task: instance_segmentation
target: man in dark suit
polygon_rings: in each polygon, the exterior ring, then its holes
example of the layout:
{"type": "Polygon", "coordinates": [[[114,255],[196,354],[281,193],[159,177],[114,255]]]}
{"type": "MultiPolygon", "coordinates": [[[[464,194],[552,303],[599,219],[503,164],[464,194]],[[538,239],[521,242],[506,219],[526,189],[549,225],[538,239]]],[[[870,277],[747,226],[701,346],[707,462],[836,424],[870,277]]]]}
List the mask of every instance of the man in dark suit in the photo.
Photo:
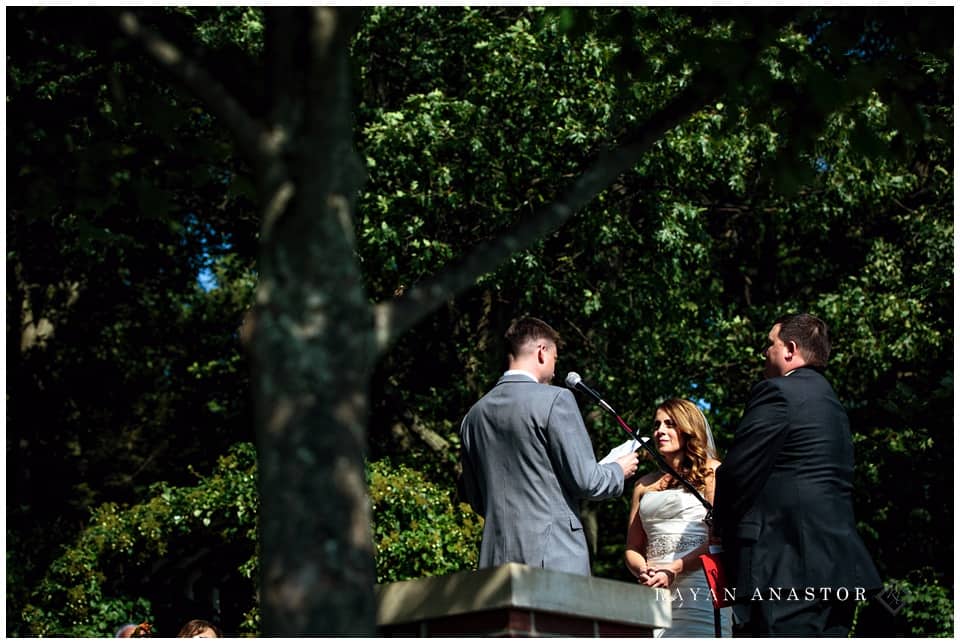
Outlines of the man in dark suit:
{"type": "Polygon", "coordinates": [[[856,600],[865,600],[882,584],[872,561],[856,531],[852,499],[854,456],[848,418],[835,393],[822,374],[829,358],[830,344],[825,323],[811,314],[797,314],[780,317],[769,332],[763,381],[754,386],[726,458],[717,471],[714,520],[715,535],[722,538],[725,567],[730,586],[736,588],[734,635],[845,636],[850,631],[856,600]]]}
{"type": "Polygon", "coordinates": [[[505,334],[509,353],[509,367],[494,387],[469,410],[460,427],[463,473],[460,482],[461,492],[477,513],[485,518],[479,565],[480,569],[510,562],[590,576],[589,554],[579,512],[579,499],[601,499],[622,494],[624,483],[637,469],[638,457],[634,452],[606,465],[599,465],[572,391],[551,385],[558,355],[559,334],[544,322],[529,316],[514,321],[505,334]]]}

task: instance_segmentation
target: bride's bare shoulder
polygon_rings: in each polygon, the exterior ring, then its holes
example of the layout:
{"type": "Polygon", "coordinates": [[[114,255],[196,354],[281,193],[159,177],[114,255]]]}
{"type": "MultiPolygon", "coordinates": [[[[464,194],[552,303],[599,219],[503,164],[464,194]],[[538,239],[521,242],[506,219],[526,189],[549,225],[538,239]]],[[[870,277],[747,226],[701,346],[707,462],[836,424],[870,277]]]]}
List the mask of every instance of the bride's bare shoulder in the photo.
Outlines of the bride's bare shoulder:
{"type": "Polygon", "coordinates": [[[660,471],[652,471],[640,477],[635,484],[635,490],[639,490],[642,492],[646,491],[658,482],[662,475],[660,471]]]}

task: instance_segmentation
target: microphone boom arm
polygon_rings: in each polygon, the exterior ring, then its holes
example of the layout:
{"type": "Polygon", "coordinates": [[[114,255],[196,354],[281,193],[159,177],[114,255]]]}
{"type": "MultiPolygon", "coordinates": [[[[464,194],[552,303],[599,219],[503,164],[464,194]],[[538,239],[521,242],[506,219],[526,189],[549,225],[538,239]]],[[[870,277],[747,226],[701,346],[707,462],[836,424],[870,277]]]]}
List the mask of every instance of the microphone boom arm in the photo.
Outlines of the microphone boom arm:
{"type": "Polygon", "coordinates": [[[620,425],[633,439],[638,441],[651,456],[663,472],[671,475],[675,478],[689,491],[697,498],[707,511],[704,522],[712,526],[712,519],[713,507],[699,492],[693,484],[688,481],[677,472],[663,459],[662,455],[645,441],[639,439],[635,433],[619,415],[615,415],[616,419],[620,425]]]}
{"type": "Polygon", "coordinates": [[[598,393],[584,383],[578,374],[572,372],[567,376],[566,383],[570,389],[578,389],[594,397],[603,409],[614,416],[622,429],[633,439],[640,443],[654,459],[661,471],[674,477],[689,491],[697,498],[707,511],[703,520],[708,526],[712,526],[713,520],[713,506],[699,492],[694,485],[683,477],[666,462],[660,453],[645,441],[639,439],[634,431],[610,405],[606,403],[598,393]]]}

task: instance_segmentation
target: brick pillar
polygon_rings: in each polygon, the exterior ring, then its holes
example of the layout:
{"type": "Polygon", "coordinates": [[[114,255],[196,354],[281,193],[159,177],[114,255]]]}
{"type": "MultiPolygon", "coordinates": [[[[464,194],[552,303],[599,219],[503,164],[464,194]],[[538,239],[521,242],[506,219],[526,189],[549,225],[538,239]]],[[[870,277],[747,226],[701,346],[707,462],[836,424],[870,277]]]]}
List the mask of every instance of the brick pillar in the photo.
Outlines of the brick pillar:
{"type": "Polygon", "coordinates": [[[651,636],[653,628],[670,626],[670,601],[658,598],[654,590],[637,584],[557,572],[511,563],[497,568],[458,573],[442,577],[424,578],[377,586],[376,590],[378,609],[378,634],[388,637],[491,636],[514,637],[536,636],[635,637],[651,636]]]}

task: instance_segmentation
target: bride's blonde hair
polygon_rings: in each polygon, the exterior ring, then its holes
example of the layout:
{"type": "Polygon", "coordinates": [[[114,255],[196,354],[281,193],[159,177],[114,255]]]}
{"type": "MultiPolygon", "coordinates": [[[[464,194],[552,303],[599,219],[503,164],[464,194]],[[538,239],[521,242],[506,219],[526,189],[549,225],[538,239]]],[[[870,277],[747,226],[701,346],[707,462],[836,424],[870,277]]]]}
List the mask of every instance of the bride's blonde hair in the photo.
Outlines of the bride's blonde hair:
{"type": "MultiPolygon", "coordinates": [[[[656,411],[662,410],[675,422],[678,433],[682,433],[686,438],[684,449],[685,453],[680,466],[677,471],[688,481],[701,491],[705,487],[706,479],[713,476],[713,470],[707,466],[708,456],[708,442],[705,417],[696,405],[689,400],[675,398],[664,401],[658,406],[656,411]]],[[[679,481],[671,480],[667,487],[680,487],[679,481]]]]}

